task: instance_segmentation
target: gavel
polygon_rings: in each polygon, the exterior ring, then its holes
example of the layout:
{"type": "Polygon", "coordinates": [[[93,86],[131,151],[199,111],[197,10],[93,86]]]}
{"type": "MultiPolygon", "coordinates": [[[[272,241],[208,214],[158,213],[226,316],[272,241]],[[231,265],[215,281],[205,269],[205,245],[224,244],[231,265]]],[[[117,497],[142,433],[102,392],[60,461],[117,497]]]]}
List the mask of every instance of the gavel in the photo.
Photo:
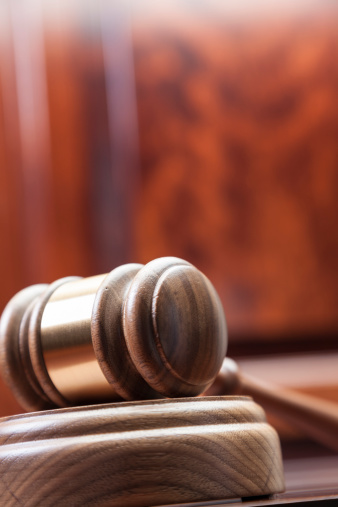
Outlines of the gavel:
{"type": "Polygon", "coordinates": [[[225,357],[227,346],[227,330],[223,307],[215,289],[206,276],[188,262],[174,257],[166,257],[151,261],[144,266],[140,264],[126,264],[115,269],[108,274],[87,278],[71,277],[61,279],[49,285],[40,284],[26,288],[13,297],[3,312],[0,324],[0,367],[4,379],[22,406],[28,411],[114,401],[188,397],[210,395],[248,394],[309,436],[338,451],[338,410],[335,404],[265,384],[242,374],[234,361],[225,357]]]}

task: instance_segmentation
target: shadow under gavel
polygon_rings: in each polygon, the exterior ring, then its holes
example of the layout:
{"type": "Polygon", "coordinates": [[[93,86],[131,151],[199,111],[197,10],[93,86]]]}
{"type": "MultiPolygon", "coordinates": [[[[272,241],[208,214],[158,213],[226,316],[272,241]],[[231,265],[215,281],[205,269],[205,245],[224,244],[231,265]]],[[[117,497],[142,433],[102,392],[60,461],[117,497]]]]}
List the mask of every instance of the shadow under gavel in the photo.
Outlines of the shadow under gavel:
{"type": "Polygon", "coordinates": [[[338,451],[338,408],[335,404],[258,381],[241,373],[233,360],[225,358],[227,343],[226,324],[222,305],[210,281],[192,265],[180,259],[169,257],[155,260],[146,265],[130,264],[114,269],[111,273],[85,279],[73,277],[59,280],[50,285],[36,285],[23,290],[10,301],[1,317],[0,338],[0,364],[3,377],[23,407],[28,411],[124,400],[139,400],[196,396],[202,393],[207,396],[245,394],[299,429],[304,434],[338,451]]]}

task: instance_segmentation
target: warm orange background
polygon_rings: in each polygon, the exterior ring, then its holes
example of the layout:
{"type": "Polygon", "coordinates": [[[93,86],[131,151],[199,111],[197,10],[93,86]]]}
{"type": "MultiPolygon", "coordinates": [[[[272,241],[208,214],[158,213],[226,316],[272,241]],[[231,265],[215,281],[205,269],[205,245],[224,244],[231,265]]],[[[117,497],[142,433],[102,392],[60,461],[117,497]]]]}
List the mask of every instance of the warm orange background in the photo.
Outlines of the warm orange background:
{"type": "Polygon", "coordinates": [[[221,1],[105,2],[100,10],[94,1],[49,1],[39,10],[2,4],[0,8],[0,304],[1,310],[15,292],[32,283],[52,281],[63,276],[103,273],[126,261],[146,262],[158,256],[175,255],[191,261],[209,276],[221,295],[228,321],[231,346],[238,353],[255,352],[249,343],[255,338],[261,350],[280,346],[287,351],[296,341],[298,349],[337,349],[338,308],[338,39],[336,3],[328,1],[270,3],[241,0],[234,6],[221,1]]]}

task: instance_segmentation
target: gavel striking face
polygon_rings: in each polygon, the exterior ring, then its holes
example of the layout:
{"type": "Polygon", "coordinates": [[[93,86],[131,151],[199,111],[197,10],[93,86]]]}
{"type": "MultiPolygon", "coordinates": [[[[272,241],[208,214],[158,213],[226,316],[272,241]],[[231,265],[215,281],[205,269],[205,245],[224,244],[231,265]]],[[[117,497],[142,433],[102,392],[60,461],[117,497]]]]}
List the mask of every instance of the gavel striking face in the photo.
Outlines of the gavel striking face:
{"type": "Polygon", "coordinates": [[[117,268],[108,274],[84,279],[72,277],[59,280],[49,285],[36,285],[23,290],[8,303],[1,319],[1,366],[3,377],[25,409],[34,410],[108,401],[152,399],[167,397],[195,396],[205,391],[213,382],[220,369],[226,352],[227,342],[226,324],[222,305],[211,282],[191,264],[178,258],[168,257],[155,260],[146,265],[128,264],[117,268]]]}
{"type": "Polygon", "coordinates": [[[240,372],[235,362],[225,357],[227,345],[227,333],[223,308],[216,292],[210,281],[192,265],[181,259],[169,257],[155,260],[146,265],[128,264],[117,268],[108,274],[84,279],[74,277],[61,279],[49,285],[35,285],[21,291],[9,302],[3,313],[0,323],[0,368],[4,379],[22,406],[28,411],[105,402],[195,396],[204,393],[209,395],[249,394],[258,402],[312,438],[338,451],[338,412],[335,404],[258,381],[240,372]]]}

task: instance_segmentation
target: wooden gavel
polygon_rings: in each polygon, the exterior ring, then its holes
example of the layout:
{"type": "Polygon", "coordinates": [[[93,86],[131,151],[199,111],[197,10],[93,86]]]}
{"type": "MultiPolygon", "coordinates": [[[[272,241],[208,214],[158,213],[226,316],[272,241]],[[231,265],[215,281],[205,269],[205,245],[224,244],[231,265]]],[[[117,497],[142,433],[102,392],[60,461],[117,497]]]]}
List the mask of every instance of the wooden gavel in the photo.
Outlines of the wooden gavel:
{"type": "Polygon", "coordinates": [[[185,396],[232,394],[248,394],[314,439],[338,450],[338,410],[335,404],[261,383],[240,373],[235,362],[225,358],[227,346],[227,329],[222,305],[212,284],[200,271],[186,261],[172,257],[156,259],[146,265],[129,264],[116,268],[108,274],[83,279],[75,277],[65,278],[48,285],[31,286],[15,295],[5,309],[0,322],[0,364],[3,377],[23,407],[28,411],[121,400],[138,400],[185,396]]]}

